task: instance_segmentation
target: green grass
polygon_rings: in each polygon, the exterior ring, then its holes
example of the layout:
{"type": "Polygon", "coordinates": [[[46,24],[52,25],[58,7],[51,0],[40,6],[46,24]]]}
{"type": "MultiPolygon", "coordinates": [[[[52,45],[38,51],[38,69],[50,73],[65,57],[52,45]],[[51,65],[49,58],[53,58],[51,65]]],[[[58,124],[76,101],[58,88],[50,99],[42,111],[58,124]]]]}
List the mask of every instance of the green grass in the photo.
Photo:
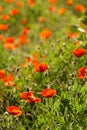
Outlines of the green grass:
{"type": "MultiPolygon", "coordinates": [[[[49,11],[49,5],[48,1],[44,1],[38,0],[33,7],[28,7],[26,0],[23,0],[24,6],[22,7],[17,7],[20,13],[15,16],[10,16],[9,20],[5,21],[0,18],[0,24],[4,23],[8,24],[9,28],[8,30],[4,31],[1,30],[0,33],[4,36],[4,40],[0,40],[0,70],[5,70],[5,75],[12,73],[15,86],[8,85],[7,87],[1,78],[0,80],[0,129],[3,130],[63,130],[87,130],[87,80],[87,74],[85,73],[85,79],[80,79],[77,77],[79,68],[87,65],[87,54],[86,54],[79,58],[74,56],[71,51],[77,48],[85,48],[87,51],[87,32],[81,32],[78,30],[79,28],[84,29],[87,27],[86,22],[87,16],[85,14],[75,11],[75,4],[83,4],[86,9],[87,1],[76,0],[72,6],[66,5],[64,0],[58,1],[54,4],[56,8],[54,12],[49,11]],[[29,27],[29,31],[26,37],[29,42],[26,44],[18,46],[15,50],[11,50],[4,48],[4,42],[6,37],[15,37],[15,42],[14,44],[18,43],[18,39],[22,32],[25,27],[29,27]],[[31,63],[26,63],[25,59],[29,57],[34,59],[34,54],[38,54],[38,60],[40,63],[44,63],[48,64],[48,69],[44,72],[36,72],[33,64],[31,63]],[[41,102],[37,103],[28,103],[20,98],[20,92],[33,91],[35,96],[41,98],[41,102]],[[48,98],[43,98],[39,92],[46,88],[49,88],[57,90],[55,96],[48,98]],[[6,107],[11,105],[18,106],[22,111],[22,115],[18,116],[7,113],[6,107]],[[41,39],[39,36],[40,32],[45,28],[48,28],[52,32],[52,36],[47,39],[41,39]],[[79,32],[80,36],[77,38],[68,38],[67,33],[71,31],[72,32],[79,32]],[[64,15],[58,15],[58,9],[65,6],[66,11],[64,15]],[[39,22],[39,17],[44,15],[45,21],[43,22],[39,22]],[[21,24],[21,20],[26,18],[27,22],[25,25],[21,24]],[[82,20],[85,21],[82,27],[78,27],[82,20]],[[75,44],[76,42],[81,42],[77,47],[75,44]],[[26,64],[25,68],[20,64],[26,64]]],[[[0,3],[3,8],[1,15],[5,14],[9,15],[9,11],[13,8],[16,8],[16,1],[13,3],[5,3],[4,1],[0,3]]]]}

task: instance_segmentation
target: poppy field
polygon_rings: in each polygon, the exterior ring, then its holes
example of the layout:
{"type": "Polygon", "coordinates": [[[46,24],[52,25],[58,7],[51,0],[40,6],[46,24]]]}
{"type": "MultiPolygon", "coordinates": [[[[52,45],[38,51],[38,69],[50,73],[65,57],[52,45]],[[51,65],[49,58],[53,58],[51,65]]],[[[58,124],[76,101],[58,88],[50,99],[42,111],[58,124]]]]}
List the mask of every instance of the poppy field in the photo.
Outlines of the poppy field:
{"type": "Polygon", "coordinates": [[[0,5],[0,130],[87,130],[87,1],[85,0],[22,0],[1,0],[0,5]]]}

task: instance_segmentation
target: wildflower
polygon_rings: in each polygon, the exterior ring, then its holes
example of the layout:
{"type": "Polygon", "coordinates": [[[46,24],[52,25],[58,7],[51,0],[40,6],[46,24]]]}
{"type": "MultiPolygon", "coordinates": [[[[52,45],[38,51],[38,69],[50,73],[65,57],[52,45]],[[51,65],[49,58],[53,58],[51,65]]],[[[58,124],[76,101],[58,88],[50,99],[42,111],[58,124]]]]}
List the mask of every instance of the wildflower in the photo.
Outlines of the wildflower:
{"type": "Polygon", "coordinates": [[[71,6],[72,5],[74,1],[72,0],[67,0],[66,3],[67,5],[71,6]]]}
{"type": "Polygon", "coordinates": [[[21,99],[26,100],[33,95],[33,92],[31,91],[27,92],[21,92],[20,95],[21,99]]]}
{"type": "Polygon", "coordinates": [[[29,57],[27,57],[25,61],[26,62],[31,62],[33,60],[29,57]]]}
{"type": "Polygon", "coordinates": [[[15,8],[10,11],[10,15],[13,16],[17,15],[19,12],[19,10],[15,8]]]}
{"type": "Polygon", "coordinates": [[[83,79],[84,79],[86,74],[87,74],[87,68],[86,67],[82,67],[78,69],[78,78],[83,79]]]}
{"type": "Polygon", "coordinates": [[[4,2],[11,3],[15,2],[13,1],[15,0],[4,0],[4,2]]]}
{"type": "Polygon", "coordinates": [[[6,24],[0,24],[0,30],[6,31],[8,29],[8,25],[6,24]]]}
{"type": "Polygon", "coordinates": [[[87,54],[87,51],[83,48],[79,48],[77,49],[72,51],[72,52],[76,57],[80,57],[84,55],[86,52],[87,54]]]}
{"type": "Polygon", "coordinates": [[[35,0],[28,0],[28,5],[31,7],[33,7],[35,2],[35,0]]]}
{"type": "Polygon", "coordinates": [[[3,10],[3,9],[1,5],[0,8],[0,14],[3,10]]]}
{"type": "Polygon", "coordinates": [[[71,32],[68,33],[68,38],[75,38],[79,37],[80,33],[76,32],[73,33],[71,32]]]}
{"type": "Polygon", "coordinates": [[[9,15],[3,15],[1,16],[2,20],[6,21],[9,20],[9,15]]]}
{"type": "Polygon", "coordinates": [[[49,9],[50,12],[54,12],[56,8],[55,6],[50,6],[49,9]]]}
{"type": "Polygon", "coordinates": [[[26,35],[20,35],[18,40],[19,44],[28,44],[29,41],[27,40],[26,35]]]}
{"type": "Polygon", "coordinates": [[[33,55],[33,60],[36,61],[38,60],[38,55],[39,54],[35,53],[33,55]]]}
{"type": "Polygon", "coordinates": [[[17,1],[16,4],[18,7],[23,7],[24,3],[21,1],[17,1]]]}
{"type": "Polygon", "coordinates": [[[23,19],[22,18],[21,23],[25,25],[27,22],[27,20],[26,19],[23,19]]]}
{"type": "Polygon", "coordinates": [[[66,10],[65,9],[63,6],[62,9],[61,7],[58,11],[58,14],[63,15],[64,15],[66,10]]]}
{"type": "Polygon", "coordinates": [[[4,37],[1,33],[0,38],[1,41],[2,39],[3,41],[4,37]]]}
{"type": "Polygon", "coordinates": [[[9,112],[7,113],[14,115],[19,116],[23,113],[22,112],[19,107],[15,106],[9,106],[5,109],[9,112]]]}
{"type": "Polygon", "coordinates": [[[56,90],[48,88],[43,90],[39,93],[45,98],[49,98],[52,97],[56,94],[56,90]]]}
{"type": "Polygon", "coordinates": [[[28,31],[29,33],[29,28],[25,27],[22,32],[22,35],[27,35],[28,31]]]}
{"type": "Polygon", "coordinates": [[[38,20],[40,22],[44,22],[45,20],[44,16],[40,16],[38,20]]]}
{"type": "Polygon", "coordinates": [[[46,29],[44,29],[39,35],[40,38],[45,39],[49,38],[52,34],[52,32],[50,30],[46,29]]]}
{"type": "Polygon", "coordinates": [[[16,44],[14,44],[6,43],[5,45],[4,43],[4,48],[9,49],[7,50],[12,50],[16,49],[16,44]]]}
{"type": "Polygon", "coordinates": [[[37,103],[41,102],[41,98],[39,98],[34,96],[32,97],[28,100],[26,101],[29,103],[37,103]]]}
{"type": "Polygon", "coordinates": [[[13,81],[13,75],[11,74],[6,75],[8,76],[4,76],[2,80],[3,80],[6,87],[12,86],[12,87],[16,85],[13,81]]]}
{"type": "Polygon", "coordinates": [[[20,93],[20,97],[24,100],[25,100],[29,103],[36,103],[41,102],[41,99],[35,96],[32,91],[28,92],[22,92],[20,93]]]}
{"type": "Polygon", "coordinates": [[[47,70],[48,69],[48,65],[44,63],[36,63],[34,66],[35,70],[38,72],[43,72],[47,70]]]}
{"type": "Polygon", "coordinates": [[[5,74],[5,71],[4,70],[0,70],[0,79],[4,78],[5,74]]]}
{"type": "Polygon", "coordinates": [[[5,38],[5,43],[13,43],[14,41],[14,37],[9,37],[5,38]]]}
{"type": "Polygon", "coordinates": [[[13,80],[13,75],[11,74],[9,74],[3,78],[4,83],[5,82],[8,82],[13,80]]]}
{"type": "Polygon", "coordinates": [[[75,6],[75,10],[79,12],[85,12],[85,9],[83,5],[78,4],[78,5],[75,6]]]}
{"type": "Polygon", "coordinates": [[[48,0],[49,4],[53,4],[56,3],[56,0],[48,0]]]}

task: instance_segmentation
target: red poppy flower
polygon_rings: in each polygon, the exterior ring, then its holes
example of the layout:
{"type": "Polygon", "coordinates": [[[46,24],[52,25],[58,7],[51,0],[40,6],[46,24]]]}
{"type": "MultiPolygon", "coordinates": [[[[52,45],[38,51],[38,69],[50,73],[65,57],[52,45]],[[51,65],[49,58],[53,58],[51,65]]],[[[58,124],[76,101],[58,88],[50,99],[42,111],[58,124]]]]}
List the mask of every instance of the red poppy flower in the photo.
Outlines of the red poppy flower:
{"type": "Polygon", "coordinates": [[[6,75],[8,76],[4,76],[3,80],[4,82],[8,82],[13,80],[13,75],[11,74],[6,75]]]}
{"type": "Polygon", "coordinates": [[[71,32],[68,33],[68,38],[75,38],[79,37],[80,34],[77,32],[73,33],[71,32]]]}
{"type": "Polygon", "coordinates": [[[27,35],[22,35],[24,34],[20,35],[18,38],[18,41],[19,45],[24,44],[28,44],[29,42],[29,41],[26,36],[27,35]]]}
{"type": "Polygon", "coordinates": [[[4,31],[8,29],[8,25],[6,24],[0,24],[0,30],[3,30],[4,31]]]}
{"type": "Polygon", "coordinates": [[[29,103],[36,103],[41,102],[41,99],[35,96],[32,91],[28,92],[22,92],[20,93],[20,97],[24,100],[25,100],[29,103]]]}
{"type": "Polygon", "coordinates": [[[10,11],[10,15],[13,16],[17,15],[19,12],[19,10],[15,8],[10,11]]]}
{"type": "Polygon", "coordinates": [[[17,1],[16,4],[18,7],[21,7],[25,4],[21,1],[17,1]]]}
{"type": "Polygon", "coordinates": [[[86,52],[87,54],[87,51],[86,50],[82,48],[78,48],[78,49],[72,51],[72,52],[76,57],[80,57],[83,56],[86,52]]]}
{"type": "Polygon", "coordinates": [[[75,10],[79,12],[85,12],[85,9],[83,5],[78,4],[78,5],[75,6],[75,10]]]}
{"type": "Polygon", "coordinates": [[[3,40],[4,39],[4,35],[0,34],[0,40],[3,40]]]}
{"type": "Polygon", "coordinates": [[[86,74],[87,74],[87,68],[86,67],[82,67],[78,69],[78,78],[83,79],[84,79],[86,74]]]}
{"type": "Polygon", "coordinates": [[[67,0],[66,3],[67,5],[71,6],[73,4],[73,0],[67,0]]]}
{"type": "Polygon", "coordinates": [[[11,3],[15,2],[13,1],[15,0],[4,0],[4,2],[11,3]]]}
{"type": "Polygon", "coordinates": [[[23,19],[22,18],[21,23],[25,25],[27,22],[27,20],[26,19],[23,19]]]}
{"type": "Polygon", "coordinates": [[[33,7],[35,3],[35,0],[28,0],[28,5],[31,7],[33,7]]]}
{"type": "Polygon", "coordinates": [[[32,91],[28,92],[21,92],[20,95],[21,99],[26,100],[33,95],[32,91]]]}
{"type": "Polygon", "coordinates": [[[4,78],[5,74],[5,71],[4,70],[0,70],[0,79],[4,78]]]}
{"type": "Polygon", "coordinates": [[[40,38],[45,39],[49,38],[52,34],[52,32],[50,30],[46,29],[44,29],[39,35],[40,38]]]}
{"type": "Polygon", "coordinates": [[[1,5],[0,8],[0,14],[3,10],[3,9],[1,5]]]}
{"type": "Polygon", "coordinates": [[[16,44],[14,44],[6,43],[5,45],[4,43],[4,48],[5,48],[12,51],[12,50],[16,49],[16,44]]]}
{"type": "Polygon", "coordinates": [[[56,90],[48,88],[43,90],[39,93],[44,97],[47,98],[52,97],[56,94],[56,90]]]}
{"type": "Polygon", "coordinates": [[[56,3],[56,0],[48,0],[49,4],[53,4],[56,3]]]}
{"type": "Polygon", "coordinates": [[[2,20],[7,21],[9,19],[9,15],[3,15],[1,16],[2,20]]]}
{"type": "Polygon", "coordinates": [[[9,37],[5,38],[5,43],[13,43],[14,41],[14,37],[9,37]]]}
{"type": "Polygon", "coordinates": [[[48,69],[48,65],[44,63],[37,63],[37,65],[36,63],[34,67],[37,72],[43,72],[47,70],[48,69]]]}
{"type": "Polygon", "coordinates": [[[3,77],[3,80],[6,87],[12,86],[12,87],[16,85],[13,81],[13,75],[12,74],[8,74],[8,75],[3,77]]]}
{"type": "Polygon", "coordinates": [[[7,113],[14,115],[19,116],[23,113],[22,112],[19,107],[15,106],[9,106],[5,109],[9,112],[7,113]]]}
{"type": "Polygon", "coordinates": [[[44,22],[45,20],[44,16],[40,16],[38,20],[40,22],[44,22]]]}
{"type": "Polygon", "coordinates": [[[49,7],[49,11],[52,12],[54,12],[56,9],[56,7],[52,5],[52,6],[49,7]]]}
{"type": "Polygon", "coordinates": [[[32,98],[31,96],[29,100],[26,101],[29,103],[37,103],[41,102],[41,98],[35,97],[33,94],[32,98]]]}
{"type": "Polygon", "coordinates": [[[62,8],[58,9],[58,14],[60,15],[64,15],[66,10],[63,6],[62,8]]]}

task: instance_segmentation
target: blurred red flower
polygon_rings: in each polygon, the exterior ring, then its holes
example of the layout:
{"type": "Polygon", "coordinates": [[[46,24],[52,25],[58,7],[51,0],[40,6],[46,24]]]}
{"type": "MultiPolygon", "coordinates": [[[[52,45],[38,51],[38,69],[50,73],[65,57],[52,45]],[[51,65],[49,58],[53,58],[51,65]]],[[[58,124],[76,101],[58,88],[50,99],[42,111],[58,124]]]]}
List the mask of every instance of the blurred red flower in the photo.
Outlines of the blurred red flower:
{"type": "Polygon", "coordinates": [[[17,1],[16,4],[18,7],[23,7],[24,3],[21,1],[17,1]]]}
{"type": "Polygon", "coordinates": [[[4,15],[1,16],[1,19],[5,21],[9,20],[9,15],[4,14],[4,15]]]}
{"type": "Polygon", "coordinates": [[[14,44],[6,43],[5,45],[4,43],[4,48],[5,48],[12,51],[15,49],[16,49],[17,45],[16,47],[16,44],[14,44]]]}
{"type": "Polygon", "coordinates": [[[38,19],[39,22],[44,22],[45,20],[44,16],[40,16],[38,19]]]}
{"type": "Polygon", "coordinates": [[[21,92],[20,95],[21,99],[25,100],[29,99],[29,96],[30,98],[33,94],[32,91],[28,91],[30,92],[21,92]]]}
{"type": "Polygon", "coordinates": [[[21,23],[25,25],[27,23],[27,19],[23,19],[22,18],[21,23]]]}
{"type": "Polygon", "coordinates": [[[64,15],[66,11],[67,10],[63,7],[58,9],[58,14],[60,15],[64,15]]]}
{"type": "Polygon", "coordinates": [[[20,97],[24,100],[25,100],[29,103],[36,103],[41,102],[41,99],[35,96],[32,91],[28,92],[22,92],[20,93],[20,97]]]}
{"type": "Polygon", "coordinates": [[[19,10],[15,8],[10,11],[10,15],[13,16],[17,15],[19,12],[19,10]]]}
{"type": "Polygon", "coordinates": [[[34,63],[34,67],[37,72],[43,72],[47,70],[48,69],[48,65],[44,63],[37,63],[37,61],[35,65],[34,63]]]}
{"type": "Polygon", "coordinates": [[[4,0],[4,2],[11,3],[15,2],[13,1],[15,0],[4,0]]]}
{"type": "Polygon", "coordinates": [[[31,7],[33,7],[35,3],[35,0],[28,0],[28,5],[31,7]]]}
{"type": "Polygon", "coordinates": [[[10,72],[7,76],[4,76],[3,80],[4,82],[8,82],[13,80],[13,76],[10,72]]]}
{"type": "Polygon", "coordinates": [[[43,90],[39,93],[45,98],[49,98],[52,97],[56,94],[56,90],[48,88],[43,90]]]}
{"type": "Polygon", "coordinates": [[[37,103],[41,102],[41,98],[39,98],[33,95],[34,96],[30,97],[29,101],[28,99],[27,102],[30,103],[37,103]]]}
{"type": "Polygon", "coordinates": [[[5,74],[5,71],[4,70],[0,70],[0,79],[4,78],[5,74]]]}
{"type": "Polygon", "coordinates": [[[78,4],[78,5],[75,6],[75,10],[79,12],[85,12],[85,9],[83,5],[78,4]]]}
{"type": "Polygon", "coordinates": [[[56,7],[52,5],[49,7],[49,11],[52,12],[54,12],[56,9],[56,7]]]}
{"type": "Polygon", "coordinates": [[[67,0],[66,3],[67,5],[71,6],[73,4],[74,0],[67,0]]]}
{"type": "Polygon", "coordinates": [[[8,37],[6,38],[5,39],[5,44],[8,43],[13,43],[14,41],[14,37],[8,37]]]}
{"type": "Polygon", "coordinates": [[[0,8],[0,14],[3,10],[3,9],[1,5],[0,8]]]}
{"type": "Polygon", "coordinates": [[[56,0],[48,0],[49,4],[53,4],[56,3],[56,0]]]}
{"type": "Polygon", "coordinates": [[[0,24],[0,30],[3,30],[4,31],[8,29],[8,25],[6,24],[0,24]]]}
{"type": "Polygon", "coordinates": [[[19,107],[15,106],[9,106],[5,109],[9,112],[7,113],[14,115],[19,116],[23,113],[22,112],[19,107]]]}
{"type": "Polygon", "coordinates": [[[86,67],[82,67],[78,69],[78,78],[83,79],[84,79],[86,74],[87,74],[87,68],[86,67]]]}
{"type": "Polygon", "coordinates": [[[45,39],[49,38],[52,34],[52,32],[50,30],[46,29],[44,29],[39,35],[40,38],[45,39]]]}
{"type": "Polygon", "coordinates": [[[75,38],[79,37],[80,33],[76,32],[73,33],[71,32],[68,33],[68,38],[75,38]]]}
{"type": "Polygon", "coordinates": [[[84,49],[84,48],[79,48],[75,50],[72,50],[72,52],[76,57],[80,57],[83,56],[86,52],[87,54],[87,50],[84,49]]]}

